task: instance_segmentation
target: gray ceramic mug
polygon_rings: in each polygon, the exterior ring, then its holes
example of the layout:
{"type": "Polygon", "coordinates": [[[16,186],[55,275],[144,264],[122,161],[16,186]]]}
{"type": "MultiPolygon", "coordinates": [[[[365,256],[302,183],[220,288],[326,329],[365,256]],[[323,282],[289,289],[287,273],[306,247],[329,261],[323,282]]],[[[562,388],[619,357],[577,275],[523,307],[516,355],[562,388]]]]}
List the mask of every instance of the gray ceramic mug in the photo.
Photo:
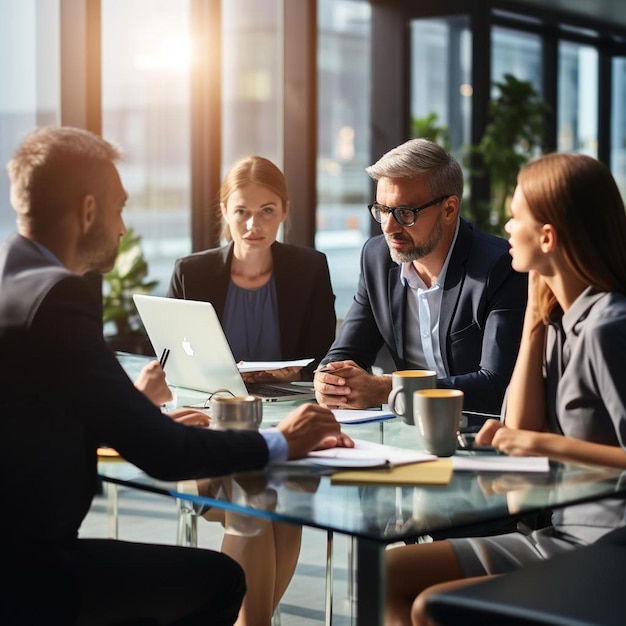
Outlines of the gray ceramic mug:
{"type": "Polygon", "coordinates": [[[464,394],[460,389],[426,389],[414,392],[413,405],[415,422],[421,434],[425,452],[443,457],[451,456],[455,453],[457,444],[457,434],[461,425],[464,394]]]}
{"type": "Polygon", "coordinates": [[[431,370],[399,370],[392,373],[392,390],[388,398],[388,403],[390,410],[407,424],[414,425],[413,412],[413,394],[416,390],[436,387],[436,372],[431,370]]]}
{"type": "Polygon", "coordinates": [[[235,430],[258,430],[263,418],[263,413],[262,400],[255,396],[239,396],[231,397],[214,395],[211,400],[211,421],[210,428],[218,430],[232,429],[235,430]]]}

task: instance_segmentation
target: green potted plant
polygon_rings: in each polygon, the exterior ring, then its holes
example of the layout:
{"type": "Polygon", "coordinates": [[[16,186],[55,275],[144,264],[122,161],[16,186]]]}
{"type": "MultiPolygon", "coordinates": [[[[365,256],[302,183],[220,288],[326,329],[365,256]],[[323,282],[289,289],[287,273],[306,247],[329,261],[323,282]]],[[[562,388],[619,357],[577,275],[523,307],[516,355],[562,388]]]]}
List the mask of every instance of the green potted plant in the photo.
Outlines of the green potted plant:
{"type": "Polygon", "coordinates": [[[497,91],[489,104],[488,122],[480,142],[477,146],[469,146],[468,157],[477,156],[482,164],[478,169],[473,169],[476,175],[488,177],[491,193],[490,202],[473,202],[471,219],[481,228],[501,235],[509,214],[509,203],[515,187],[519,170],[529,160],[543,151],[545,135],[545,119],[550,109],[530,82],[516,79],[512,74],[504,74],[502,81],[492,83],[497,91]]]}
{"type": "Polygon", "coordinates": [[[437,143],[448,150],[450,150],[447,126],[439,124],[437,113],[432,112],[423,117],[412,118],[411,123],[411,136],[415,138],[425,138],[437,143]]]}
{"type": "Polygon", "coordinates": [[[136,234],[132,228],[128,228],[121,240],[115,264],[112,270],[103,276],[103,320],[105,328],[112,326],[115,332],[106,336],[108,344],[115,350],[143,354],[152,354],[152,349],[133,300],[133,293],[150,294],[159,283],[155,280],[147,280],[148,268],[141,246],[141,236],[136,234]]]}

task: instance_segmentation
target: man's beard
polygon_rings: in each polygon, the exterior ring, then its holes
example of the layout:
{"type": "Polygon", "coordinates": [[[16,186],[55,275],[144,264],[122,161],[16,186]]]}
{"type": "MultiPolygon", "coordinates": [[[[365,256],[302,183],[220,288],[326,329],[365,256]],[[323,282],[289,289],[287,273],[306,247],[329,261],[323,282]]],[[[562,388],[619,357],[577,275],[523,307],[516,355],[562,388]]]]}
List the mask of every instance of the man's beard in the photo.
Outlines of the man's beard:
{"type": "MultiPolygon", "coordinates": [[[[443,237],[443,219],[440,213],[427,240],[420,245],[414,245],[407,250],[401,251],[395,249],[390,246],[389,247],[392,260],[399,264],[411,262],[418,260],[432,253],[441,241],[443,237]]],[[[390,235],[385,235],[387,242],[394,239],[398,239],[398,236],[390,235]]],[[[403,232],[399,239],[402,241],[408,241],[403,232]]]]}
{"type": "Polygon", "coordinates": [[[117,257],[119,245],[119,241],[114,244],[110,243],[106,240],[106,235],[100,222],[99,221],[83,239],[80,244],[80,249],[84,260],[90,271],[97,272],[103,274],[112,270],[117,257]]]}

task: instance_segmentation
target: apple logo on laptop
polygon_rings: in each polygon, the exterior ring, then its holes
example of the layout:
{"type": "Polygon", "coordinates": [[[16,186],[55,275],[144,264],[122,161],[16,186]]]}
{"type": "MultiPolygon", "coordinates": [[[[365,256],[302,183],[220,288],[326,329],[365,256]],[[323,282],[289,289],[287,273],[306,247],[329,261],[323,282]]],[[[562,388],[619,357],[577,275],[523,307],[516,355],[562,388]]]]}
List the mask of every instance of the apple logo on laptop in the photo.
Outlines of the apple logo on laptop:
{"type": "Polygon", "coordinates": [[[194,355],[194,351],[192,347],[190,342],[188,341],[186,337],[184,337],[182,341],[182,345],[183,349],[188,356],[192,356],[194,355]]]}

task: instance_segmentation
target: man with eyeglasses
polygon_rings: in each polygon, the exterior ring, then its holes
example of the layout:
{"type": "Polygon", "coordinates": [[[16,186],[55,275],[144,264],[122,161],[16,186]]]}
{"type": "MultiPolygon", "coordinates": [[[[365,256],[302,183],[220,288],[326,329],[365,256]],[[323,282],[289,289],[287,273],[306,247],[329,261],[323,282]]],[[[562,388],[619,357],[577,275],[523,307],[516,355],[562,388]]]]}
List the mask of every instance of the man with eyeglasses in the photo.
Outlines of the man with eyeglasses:
{"type": "MultiPolygon", "coordinates": [[[[386,346],[397,369],[427,369],[437,371],[437,387],[456,388],[464,391],[464,411],[499,414],[518,351],[527,291],[527,276],[512,271],[508,244],[504,239],[482,232],[459,215],[463,186],[463,175],[459,163],[442,147],[426,139],[412,139],[388,152],[365,171],[377,182],[376,201],[368,207],[374,219],[381,224],[382,234],[367,241],[362,251],[360,276],[357,292],[336,339],[314,377],[317,401],[326,407],[363,408],[385,403],[391,390],[391,377],[371,375],[371,370],[382,347],[386,346]]],[[[478,416],[469,425],[478,427],[484,418],[478,416]]]]}

